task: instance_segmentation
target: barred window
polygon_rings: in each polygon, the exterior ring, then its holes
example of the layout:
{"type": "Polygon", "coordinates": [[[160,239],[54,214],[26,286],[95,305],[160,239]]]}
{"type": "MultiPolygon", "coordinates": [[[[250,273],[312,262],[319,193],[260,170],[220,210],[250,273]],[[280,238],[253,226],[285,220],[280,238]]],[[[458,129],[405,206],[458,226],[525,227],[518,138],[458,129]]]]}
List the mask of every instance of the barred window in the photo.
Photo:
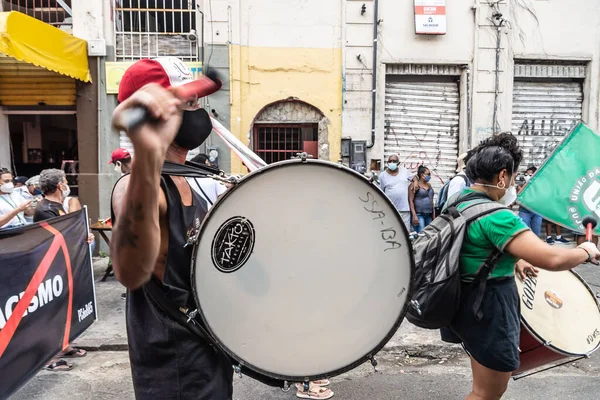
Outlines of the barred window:
{"type": "Polygon", "coordinates": [[[72,29],[71,6],[71,0],[4,0],[3,11],[17,11],[26,14],[39,20],[71,33],[72,29]]]}
{"type": "Polygon", "coordinates": [[[117,61],[131,61],[143,58],[148,58],[162,56],[175,56],[185,61],[197,61],[199,57],[199,46],[201,46],[201,29],[198,33],[197,24],[199,16],[195,0],[116,0],[114,20],[115,32],[115,57],[117,61]]]}

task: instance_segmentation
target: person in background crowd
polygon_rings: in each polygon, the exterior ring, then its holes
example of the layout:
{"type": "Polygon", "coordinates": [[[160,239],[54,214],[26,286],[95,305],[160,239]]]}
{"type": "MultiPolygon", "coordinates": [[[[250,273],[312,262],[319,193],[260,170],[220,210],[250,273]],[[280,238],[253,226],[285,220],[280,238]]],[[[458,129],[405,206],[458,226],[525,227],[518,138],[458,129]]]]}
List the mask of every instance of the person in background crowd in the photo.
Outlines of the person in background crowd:
{"type": "MultiPolygon", "coordinates": [[[[535,213],[521,205],[519,207],[519,215],[523,221],[532,231],[536,236],[539,236],[541,232],[542,219],[541,216],[535,213]]],[[[530,165],[527,169],[525,173],[525,184],[528,183],[533,175],[537,170],[536,166],[530,165]]],[[[524,185],[519,185],[517,188],[517,192],[520,193],[523,189],[524,185]]]]}
{"type": "Polygon", "coordinates": [[[112,152],[111,159],[108,164],[115,164],[115,171],[119,171],[123,175],[131,172],[132,157],[128,150],[121,148],[117,148],[112,152]]]}
{"type": "Polygon", "coordinates": [[[34,209],[32,206],[32,200],[25,199],[19,192],[15,191],[12,174],[7,168],[0,168],[0,229],[8,229],[15,228],[28,223],[25,216],[30,216],[34,214],[34,209]]]}
{"type": "Polygon", "coordinates": [[[567,244],[571,242],[568,240],[562,237],[561,227],[559,225],[546,221],[546,242],[549,244],[553,244],[556,242],[563,244],[567,244]],[[556,234],[556,237],[554,241],[552,238],[552,226],[554,226],[556,234]]]}
{"type": "Polygon", "coordinates": [[[15,189],[19,188],[23,188],[26,187],[26,183],[28,179],[27,177],[23,176],[17,176],[13,178],[13,182],[15,189]]]}
{"type": "Polygon", "coordinates": [[[462,153],[457,159],[457,167],[456,171],[457,173],[451,180],[448,186],[448,191],[446,199],[450,199],[454,195],[463,191],[465,188],[470,186],[470,181],[465,172],[465,166],[468,161],[468,157],[469,153],[462,153]]]}
{"type": "MultiPolygon", "coordinates": [[[[208,203],[208,208],[210,208],[216,201],[227,189],[225,185],[218,181],[211,178],[186,178],[192,189],[208,203]]],[[[207,155],[205,154],[199,154],[190,160],[191,161],[200,164],[205,164],[209,166],[211,165],[207,155]]]]}
{"type": "Polygon", "coordinates": [[[408,188],[413,175],[405,168],[399,165],[399,159],[397,155],[393,154],[388,157],[388,162],[384,171],[380,176],[380,187],[390,199],[400,214],[408,232],[411,232],[411,215],[408,197],[408,188]]]}
{"type": "Polygon", "coordinates": [[[208,155],[201,153],[191,159],[190,161],[200,164],[204,164],[210,166],[212,166],[212,163],[211,163],[209,158],[208,155]]]}
{"type": "Polygon", "coordinates": [[[26,182],[26,186],[30,194],[40,200],[41,200],[42,197],[42,193],[39,184],[39,175],[29,178],[26,182]]]}
{"type": "Polygon", "coordinates": [[[408,193],[409,204],[412,218],[412,224],[415,231],[417,233],[421,232],[427,225],[429,225],[434,217],[434,205],[433,203],[434,191],[430,184],[431,174],[429,169],[422,165],[418,167],[417,182],[411,183],[408,193]]]}
{"type": "MultiPolygon", "coordinates": [[[[38,222],[64,215],[66,214],[63,205],[64,200],[68,197],[70,191],[64,171],[56,169],[48,169],[41,172],[39,182],[44,198],[37,205],[34,216],[34,222],[38,222]]],[[[67,371],[72,369],[73,365],[60,358],[68,358],[83,357],[88,353],[84,350],[69,346],[65,350],[61,351],[58,355],[45,365],[44,369],[50,371],[67,371]]],[[[87,240],[90,245],[93,241],[94,235],[89,234],[87,240]]]]}

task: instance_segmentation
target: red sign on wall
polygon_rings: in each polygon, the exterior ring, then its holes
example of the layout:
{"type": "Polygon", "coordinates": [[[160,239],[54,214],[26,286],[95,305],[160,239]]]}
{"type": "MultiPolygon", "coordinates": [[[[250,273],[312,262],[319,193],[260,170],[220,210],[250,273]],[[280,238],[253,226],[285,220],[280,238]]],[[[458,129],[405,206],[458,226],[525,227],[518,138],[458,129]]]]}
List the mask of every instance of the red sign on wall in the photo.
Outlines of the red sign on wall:
{"type": "Polygon", "coordinates": [[[414,0],[415,8],[415,30],[416,34],[442,35],[446,34],[447,29],[445,0],[414,0]]]}

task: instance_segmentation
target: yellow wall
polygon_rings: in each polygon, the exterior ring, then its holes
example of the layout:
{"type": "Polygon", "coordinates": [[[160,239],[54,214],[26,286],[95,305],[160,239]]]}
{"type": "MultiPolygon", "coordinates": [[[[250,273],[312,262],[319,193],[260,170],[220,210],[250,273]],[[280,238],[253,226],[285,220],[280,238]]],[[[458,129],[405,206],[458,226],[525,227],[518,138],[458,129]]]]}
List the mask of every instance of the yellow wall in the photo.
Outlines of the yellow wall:
{"type": "MultiPolygon", "coordinates": [[[[341,141],[342,85],[342,53],[340,49],[281,48],[253,47],[230,45],[231,124],[229,130],[248,146],[248,134],[253,121],[262,108],[274,102],[294,97],[319,109],[329,119],[328,134],[330,161],[338,161],[341,141]]],[[[236,156],[231,154],[231,174],[245,173],[246,169],[236,156]]]]}

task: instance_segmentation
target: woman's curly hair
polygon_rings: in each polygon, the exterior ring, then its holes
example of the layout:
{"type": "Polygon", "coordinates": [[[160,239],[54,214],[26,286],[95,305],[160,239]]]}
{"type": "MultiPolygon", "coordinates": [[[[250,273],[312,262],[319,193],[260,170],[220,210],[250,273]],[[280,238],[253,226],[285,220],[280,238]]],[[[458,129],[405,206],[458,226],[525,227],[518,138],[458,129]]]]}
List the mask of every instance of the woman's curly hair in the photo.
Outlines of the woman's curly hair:
{"type": "Polygon", "coordinates": [[[492,136],[482,142],[476,147],[469,151],[465,172],[471,181],[475,181],[492,182],[493,178],[505,168],[512,176],[518,169],[523,157],[523,153],[518,144],[517,138],[511,132],[504,132],[492,136]]]}

